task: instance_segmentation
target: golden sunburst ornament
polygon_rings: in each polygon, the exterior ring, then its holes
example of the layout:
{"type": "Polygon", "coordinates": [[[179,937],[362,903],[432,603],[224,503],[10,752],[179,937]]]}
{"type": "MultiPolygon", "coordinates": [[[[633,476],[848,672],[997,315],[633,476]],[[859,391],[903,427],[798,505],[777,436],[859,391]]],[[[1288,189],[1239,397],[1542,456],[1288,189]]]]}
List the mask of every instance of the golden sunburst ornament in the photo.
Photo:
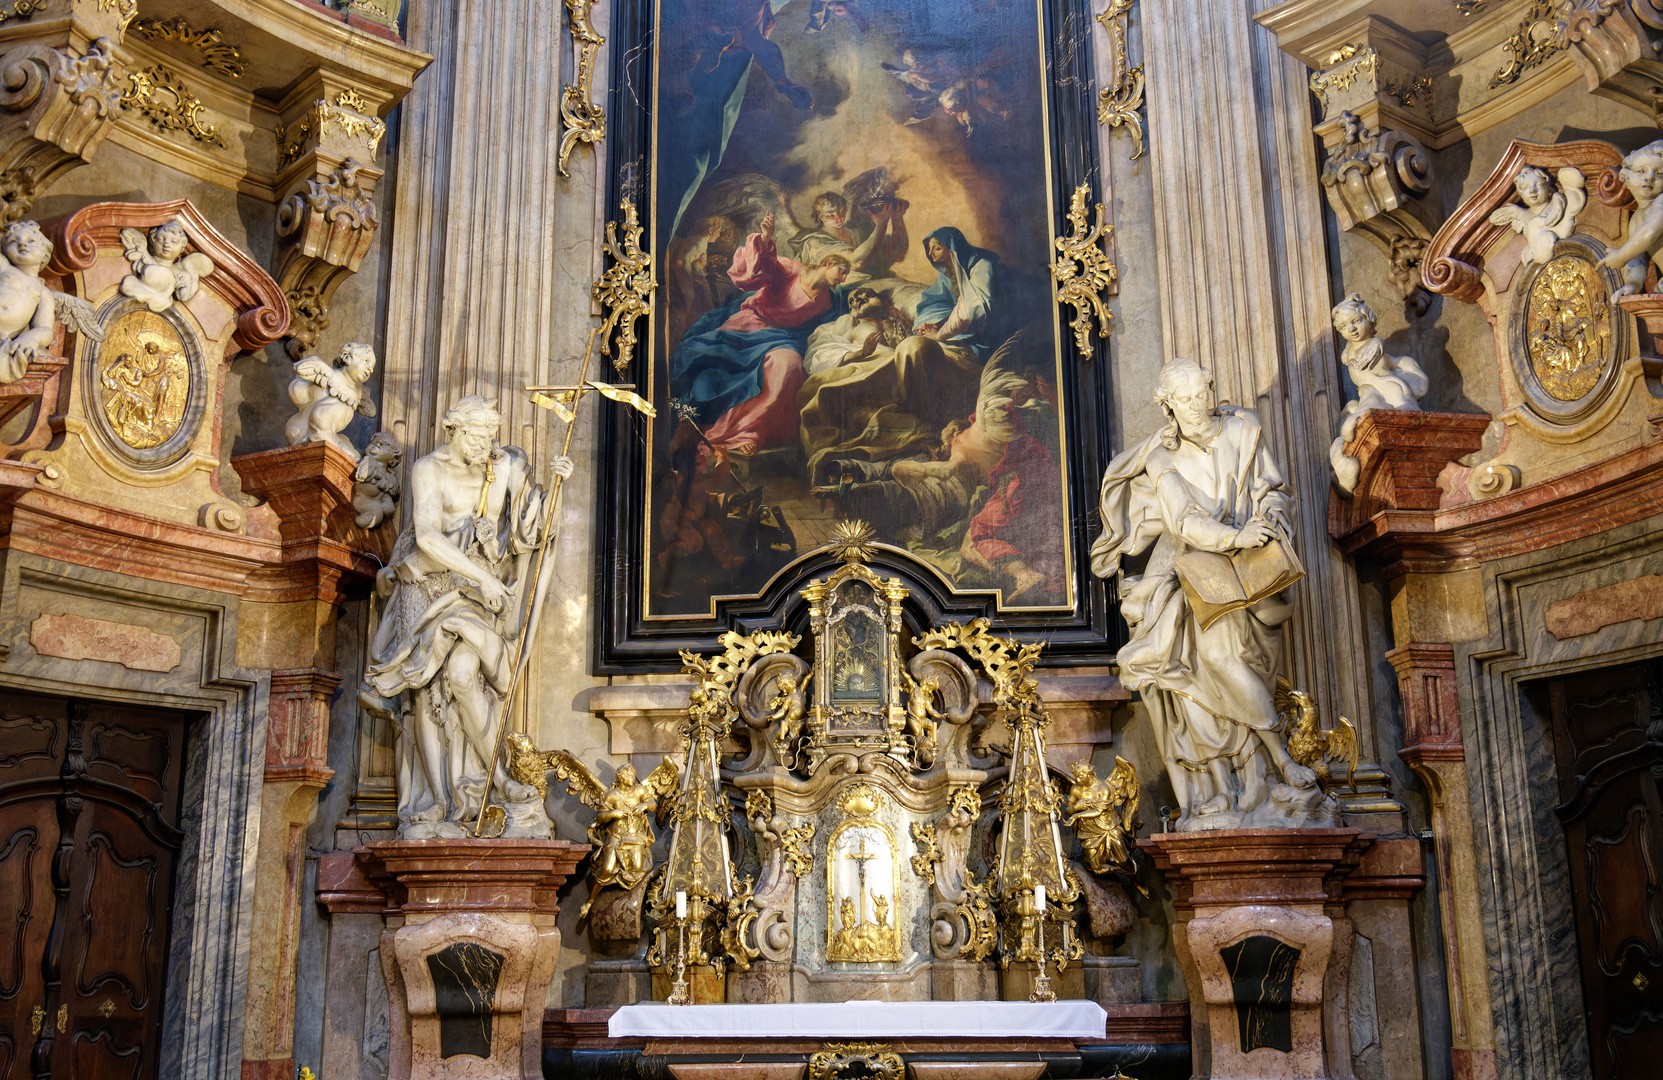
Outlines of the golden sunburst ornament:
{"type": "Polygon", "coordinates": [[[876,540],[875,530],[867,522],[855,520],[841,520],[834,524],[831,531],[831,547],[838,556],[848,562],[865,562],[870,560],[874,553],[873,545],[876,540]]]}

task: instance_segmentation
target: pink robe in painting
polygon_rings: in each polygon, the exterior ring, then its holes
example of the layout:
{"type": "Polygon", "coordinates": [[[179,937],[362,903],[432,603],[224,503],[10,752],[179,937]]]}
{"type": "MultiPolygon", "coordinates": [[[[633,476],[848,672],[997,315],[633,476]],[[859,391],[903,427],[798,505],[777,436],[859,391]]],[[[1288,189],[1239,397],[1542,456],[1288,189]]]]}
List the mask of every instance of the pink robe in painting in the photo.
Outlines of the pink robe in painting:
{"type": "MultiPolygon", "coordinates": [[[[797,327],[824,313],[832,304],[829,290],[812,296],[801,282],[802,265],[777,254],[774,242],[757,232],[733,254],[729,275],[738,288],[755,291],[719,329],[745,333],[773,327],[797,327]]],[[[793,444],[798,440],[800,416],[795,397],[806,378],[802,356],[797,350],[783,347],[768,352],[763,363],[761,392],[724,413],[704,434],[712,446],[746,454],[766,447],[793,444]]]]}

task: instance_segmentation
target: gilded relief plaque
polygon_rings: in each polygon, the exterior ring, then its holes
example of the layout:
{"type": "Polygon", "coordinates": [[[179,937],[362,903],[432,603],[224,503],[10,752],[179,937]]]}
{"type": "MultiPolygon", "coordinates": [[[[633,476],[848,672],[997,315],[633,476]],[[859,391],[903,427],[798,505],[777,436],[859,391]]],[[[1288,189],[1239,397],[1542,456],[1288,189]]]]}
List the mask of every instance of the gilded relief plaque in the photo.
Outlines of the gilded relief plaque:
{"type": "Polygon", "coordinates": [[[116,320],[98,351],[96,377],[100,411],[116,438],[133,450],[151,450],[171,441],[179,432],[185,421],[192,390],[192,367],[185,341],[174,325],[161,315],[141,308],[129,311],[116,320]]]}
{"type": "Polygon", "coordinates": [[[1611,307],[1606,286],[1596,266],[1579,254],[1558,254],[1542,268],[1529,288],[1527,303],[1526,347],[1531,371],[1544,391],[1554,399],[1563,402],[1579,401],[1593,391],[1607,365],[1613,331],[1611,307]]]}

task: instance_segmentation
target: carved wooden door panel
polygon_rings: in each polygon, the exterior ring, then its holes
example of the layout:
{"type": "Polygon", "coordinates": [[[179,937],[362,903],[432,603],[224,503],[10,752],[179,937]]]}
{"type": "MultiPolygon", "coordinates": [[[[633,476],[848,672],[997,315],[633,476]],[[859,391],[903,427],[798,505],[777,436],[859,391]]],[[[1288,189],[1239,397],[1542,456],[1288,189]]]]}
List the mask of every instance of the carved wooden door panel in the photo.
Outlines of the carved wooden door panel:
{"type": "Polygon", "coordinates": [[[183,834],[177,830],[186,718],[177,714],[14,695],[0,695],[0,860],[0,920],[14,915],[19,926],[0,951],[0,1080],[27,1077],[90,1080],[152,1080],[156,1075],[174,869],[183,834]]]}
{"type": "Polygon", "coordinates": [[[1594,1077],[1598,1080],[1625,1080],[1656,1077],[1663,1057],[1663,806],[1658,793],[1663,768],[1663,661],[1648,661],[1552,681],[1547,687],[1562,805],[1556,811],[1565,829],[1594,1077]]]}

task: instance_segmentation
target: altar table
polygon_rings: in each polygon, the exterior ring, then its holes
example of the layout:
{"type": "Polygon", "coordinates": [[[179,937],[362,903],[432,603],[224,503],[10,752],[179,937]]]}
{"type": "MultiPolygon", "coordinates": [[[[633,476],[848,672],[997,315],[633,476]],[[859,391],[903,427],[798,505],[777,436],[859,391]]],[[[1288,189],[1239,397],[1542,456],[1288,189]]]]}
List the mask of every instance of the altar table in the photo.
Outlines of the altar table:
{"type": "MultiPolygon", "coordinates": [[[[862,1000],[839,1003],[720,1004],[676,1006],[647,1002],[615,1009],[562,1009],[545,1012],[543,1065],[546,1080],[805,1080],[831,1054],[856,1043],[865,1052],[903,1058],[907,1080],[1028,1080],[1124,1076],[1145,1080],[1189,1080],[1191,1069],[1187,1002],[1100,1003],[1076,999],[1041,1005],[1022,1001],[891,1002],[862,1000]]],[[[830,1076],[861,1075],[859,1067],[819,1072],[830,1076]]]]}
{"type": "Polygon", "coordinates": [[[719,1004],[672,1006],[657,1002],[635,1004],[618,1009],[609,1020],[608,1033],[612,1038],[637,1037],[672,1039],[707,1038],[842,1038],[856,1040],[903,1038],[964,1039],[1020,1037],[1030,1039],[1102,1038],[1108,1015],[1097,1002],[1076,1000],[1041,1003],[1010,1001],[948,1001],[892,1002],[859,1000],[836,1003],[719,1004]]]}

